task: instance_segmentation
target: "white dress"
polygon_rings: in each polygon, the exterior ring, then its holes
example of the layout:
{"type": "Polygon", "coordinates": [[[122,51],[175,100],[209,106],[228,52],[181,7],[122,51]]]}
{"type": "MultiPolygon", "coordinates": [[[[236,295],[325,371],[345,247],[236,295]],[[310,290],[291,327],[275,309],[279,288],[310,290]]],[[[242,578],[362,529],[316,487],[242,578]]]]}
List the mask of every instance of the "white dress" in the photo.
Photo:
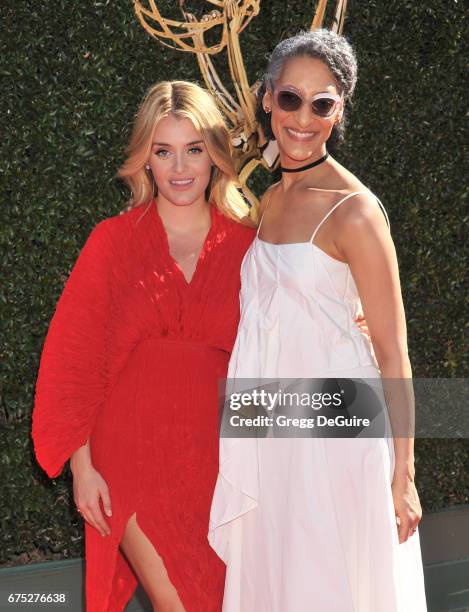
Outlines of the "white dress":
{"type": "MultiPolygon", "coordinates": [[[[369,438],[220,438],[220,467],[210,515],[209,543],[227,565],[223,612],[427,612],[418,528],[405,543],[399,544],[391,487],[394,468],[394,450],[392,436],[369,438]]],[[[352,206],[354,192],[340,200],[318,225],[310,241],[304,243],[270,244],[256,237],[244,258],[241,270],[241,318],[227,378],[299,378],[328,377],[376,379],[381,388],[380,373],[370,344],[354,321],[362,311],[356,286],[348,265],[329,256],[312,242],[319,228],[337,206],[345,202],[352,206]]]]}

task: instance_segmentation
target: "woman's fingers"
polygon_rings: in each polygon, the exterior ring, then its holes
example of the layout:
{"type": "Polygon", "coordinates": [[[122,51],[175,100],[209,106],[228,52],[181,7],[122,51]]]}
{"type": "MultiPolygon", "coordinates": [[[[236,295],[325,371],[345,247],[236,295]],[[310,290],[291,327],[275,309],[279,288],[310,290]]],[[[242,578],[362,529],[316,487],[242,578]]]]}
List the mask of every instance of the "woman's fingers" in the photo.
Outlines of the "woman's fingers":
{"type": "Polygon", "coordinates": [[[399,543],[403,543],[416,532],[418,525],[420,521],[421,515],[413,511],[404,512],[405,511],[396,516],[396,520],[399,538],[399,543]]]}
{"type": "Polygon", "coordinates": [[[400,526],[399,524],[398,530],[399,544],[404,543],[408,538],[410,534],[410,522],[405,517],[401,517],[400,526]]]}
{"type": "Polygon", "coordinates": [[[108,487],[106,483],[98,472],[94,469],[88,469],[79,471],[74,476],[74,495],[77,507],[83,518],[103,536],[109,535],[111,531],[102,513],[99,501],[102,499],[105,512],[109,512],[108,516],[111,516],[111,504],[108,487]]]}
{"type": "Polygon", "coordinates": [[[84,507],[80,508],[80,512],[85,521],[87,522],[93,527],[103,536],[105,535],[103,531],[100,529],[98,524],[95,519],[91,510],[84,507]]]}
{"type": "Polygon", "coordinates": [[[94,522],[93,526],[97,526],[98,530],[102,536],[110,535],[110,528],[105,520],[100,508],[99,503],[99,498],[94,505],[90,509],[90,513],[94,522]]]}
{"type": "Polygon", "coordinates": [[[363,315],[359,315],[355,320],[355,322],[359,328],[361,332],[366,334],[367,335],[369,339],[371,339],[368,327],[366,321],[365,317],[363,315]]]}
{"type": "Polygon", "coordinates": [[[396,518],[396,522],[398,526],[399,543],[403,543],[414,534],[421,519],[422,515],[422,511],[417,491],[414,484],[416,483],[397,478],[393,482],[392,487],[396,518]]]}
{"type": "Polygon", "coordinates": [[[112,510],[111,501],[109,493],[109,490],[107,486],[103,480],[103,484],[101,487],[99,491],[102,500],[104,511],[107,516],[112,516],[112,510]]]}
{"type": "Polygon", "coordinates": [[[96,503],[84,504],[79,508],[80,512],[85,520],[100,533],[103,537],[110,534],[110,529],[105,521],[100,509],[98,500],[96,503]]]}

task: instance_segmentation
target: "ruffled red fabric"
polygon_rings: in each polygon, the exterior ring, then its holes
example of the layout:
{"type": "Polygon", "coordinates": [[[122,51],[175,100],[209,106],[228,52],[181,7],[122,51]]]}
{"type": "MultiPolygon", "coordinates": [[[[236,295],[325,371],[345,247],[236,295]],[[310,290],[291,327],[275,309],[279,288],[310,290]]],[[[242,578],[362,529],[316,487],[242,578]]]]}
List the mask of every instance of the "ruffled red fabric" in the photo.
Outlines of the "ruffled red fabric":
{"type": "Polygon", "coordinates": [[[46,337],[37,378],[32,433],[37,460],[50,477],[58,476],[72,453],[90,438],[92,461],[109,486],[114,516],[106,518],[112,534],[103,539],[94,528],[85,523],[87,612],[115,612],[123,609],[137,586],[137,578],[118,547],[129,518],[135,511],[138,523],[161,556],[188,612],[220,612],[222,604],[225,566],[208,544],[207,537],[210,504],[218,470],[218,426],[217,383],[225,375],[239,320],[240,265],[255,232],[230,220],[211,207],[212,224],[190,284],[169,254],[168,240],[154,201],[100,222],[92,231],[70,275],[59,300],[46,337]]]}

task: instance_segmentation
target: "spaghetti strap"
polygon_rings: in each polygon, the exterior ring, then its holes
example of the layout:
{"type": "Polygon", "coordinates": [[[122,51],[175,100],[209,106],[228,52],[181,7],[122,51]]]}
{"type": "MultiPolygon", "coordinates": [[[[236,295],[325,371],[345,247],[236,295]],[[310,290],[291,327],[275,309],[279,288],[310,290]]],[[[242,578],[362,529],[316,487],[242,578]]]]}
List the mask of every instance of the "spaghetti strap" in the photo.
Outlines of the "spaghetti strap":
{"type": "Polygon", "coordinates": [[[375,194],[375,197],[379,204],[384,214],[388,227],[389,229],[390,227],[390,223],[388,215],[384,207],[384,206],[378,197],[375,194]]]}
{"type": "Polygon", "coordinates": [[[268,198],[263,212],[257,229],[256,236],[258,237],[259,232],[264,216],[271,199],[271,193],[269,193],[268,196],[268,198]]]}
{"type": "MultiPolygon", "coordinates": [[[[353,196],[360,194],[371,193],[367,191],[356,191],[348,194],[336,203],[328,213],[324,217],[317,226],[313,233],[312,238],[311,236],[310,242],[312,243],[318,231],[322,225],[337,207],[345,201],[353,196]]],[[[386,221],[389,228],[390,228],[390,224],[388,216],[386,211],[383,205],[379,199],[376,195],[372,194],[378,202],[385,216],[386,221]]]]}

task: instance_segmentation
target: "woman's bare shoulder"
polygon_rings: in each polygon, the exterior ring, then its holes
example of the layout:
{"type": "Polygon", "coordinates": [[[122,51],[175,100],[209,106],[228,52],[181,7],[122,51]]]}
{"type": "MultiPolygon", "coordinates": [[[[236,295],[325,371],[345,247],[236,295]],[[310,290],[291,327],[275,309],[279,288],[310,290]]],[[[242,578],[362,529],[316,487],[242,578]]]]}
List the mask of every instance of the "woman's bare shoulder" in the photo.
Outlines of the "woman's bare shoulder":
{"type": "Polygon", "coordinates": [[[267,188],[263,194],[261,198],[261,202],[263,200],[267,200],[271,195],[271,194],[277,190],[281,183],[281,181],[276,181],[278,182],[274,183],[267,188]]]}
{"type": "Polygon", "coordinates": [[[259,217],[263,214],[266,206],[274,194],[277,190],[279,186],[281,181],[277,181],[279,182],[274,183],[268,187],[261,197],[259,202],[258,209],[259,217]]]}
{"type": "Polygon", "coordinates": [[[383,215],[376,196],[366,187],[362,187],[362,189],[354,189],[343,193],[341,199],[348,198],[337,208],[337,220],[346,223],[369,223],[376,219],[381,219],[383,215]]]}
{"type": "Polygon", "coordinates": [[[390,229],[388,223],[387,217],[381,208],[375,195],[371,191],[367,190],[355,194],[337,208],[335,217],[336,231],[342,243],[358,243],[362,244],[368,240],[375,240],[379,235],[383,239],[387,240],[390,236],[390,229]]]}
{"type": "Polygon", "coordinates": [[[240,221],[244,226],[254,229],[258,227],[260,219],[264,211],[266,205],[269,200],[274,189],[280,183],[275,183],[267,188],[261,197],[259,201],[250,208],[249,214],[243,217],[240,221]]]}
{"type": "Polygon", "coordinates": [[[303,201],[310,203],[313,206],[320,204],[326,210],[331,209],[338,205],[334,212],[334,217],[337,222],[348,222],[373,217],[380,208],[376,197],[367,186],[362,183],[358,178],[349,171],[345,171],[345,173],[339,172],[332,176],[326,184],[320,187],[313,185],[304,185],[297,194],[292,193],[292,198],[297,197],[303,201]]]}

